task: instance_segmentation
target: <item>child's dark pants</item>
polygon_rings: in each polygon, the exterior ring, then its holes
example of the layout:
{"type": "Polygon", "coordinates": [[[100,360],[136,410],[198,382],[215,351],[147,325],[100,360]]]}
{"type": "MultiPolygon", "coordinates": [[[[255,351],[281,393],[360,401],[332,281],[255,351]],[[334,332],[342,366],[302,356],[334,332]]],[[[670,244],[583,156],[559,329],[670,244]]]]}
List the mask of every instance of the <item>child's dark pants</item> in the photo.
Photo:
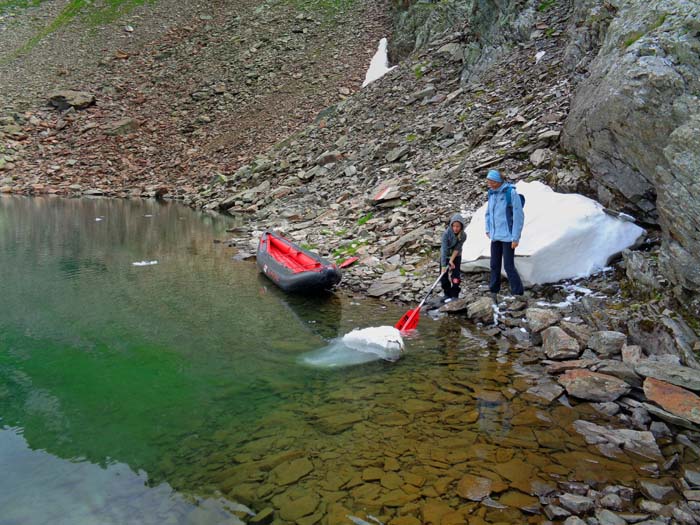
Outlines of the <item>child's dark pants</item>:
{"type": "Polygon", "coordinates": [[[455,269],[449,270],[441,277],[441,284],[445,297],[450,298],[458,298],[460,292],[461,274],[460,268],[461,262],[461,256],[457,256],[454,260],[455,269]]]}

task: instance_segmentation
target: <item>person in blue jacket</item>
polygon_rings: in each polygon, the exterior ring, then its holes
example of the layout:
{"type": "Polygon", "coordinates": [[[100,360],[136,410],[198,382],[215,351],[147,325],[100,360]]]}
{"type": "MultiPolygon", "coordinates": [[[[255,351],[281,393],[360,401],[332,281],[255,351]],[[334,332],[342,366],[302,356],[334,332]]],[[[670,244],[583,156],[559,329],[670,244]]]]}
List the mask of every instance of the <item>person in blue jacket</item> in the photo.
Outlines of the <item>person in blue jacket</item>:
{"type": "Polygon", "coordinates": [[[487,175],[488,195],[488,203],[486,213],[486,235],[491,239],[490,258],[490,289],[494,302],[498,302],[497,294],[500,290],[501,282],[501,271],[502,263],[505,268],[511,292],[515,295],[520,295],[524,293],[523,285],[514,263],[515,250],[519,244],[524,221],[522,202],[513,185],[506,183],[498,170],[490,170],[487,175]]]}

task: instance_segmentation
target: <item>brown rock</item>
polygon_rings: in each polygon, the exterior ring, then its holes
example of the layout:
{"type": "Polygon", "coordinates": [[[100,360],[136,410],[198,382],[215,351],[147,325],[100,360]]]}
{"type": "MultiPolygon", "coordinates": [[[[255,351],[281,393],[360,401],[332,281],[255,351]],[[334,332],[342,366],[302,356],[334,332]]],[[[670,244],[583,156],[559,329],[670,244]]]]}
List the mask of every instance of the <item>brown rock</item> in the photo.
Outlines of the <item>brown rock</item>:
{"type": "Polygon", "coordinates": [[[538,308],[528,308],[526,311],[526,316],[531,332],[538,333],[555,324],[561,320],[561,314],[553,310],[538,308]]]}
{"type": "Polygon", "coordinates": [[[648,399],[659,405],[667,411],[675,415],[697,424],[700,424],[700,397],[693,393],[680,387],[649,377],[644,380],[643,388],[644,392],[648,399]]]}
{"type": "Polygon", "coordinates": [[[480,501],[489,496],[492,490],[492,480],[482,477],[466,474],[461,479],[458,484],[456,492],[461,497],[473,501],[480,501]]]}
{"type": "Polygon", "coordinates": [[[452,511],[451,507],[445,503],[440,501],[429,501],[421,507],[422,524],[441,525],[441,522],[444,515],[452,511]]]}
{"type": "Polygon", "coordinates": [[[630,391],[631,387],[625,382],[612,376],[597,373],[586,370],[577,369],[575,370],[569,370],[559,378],[559,383],[566,389],[569,394],[582,399],[601,402],[606,401],[613,401],[630,391]]]}
{"type": "Polygon", "coordinates": [[[271,471],[271,475],[274,482],[280,485],[287,485],[297,481],[313,471],[313,464],[306,458],[300,458],[295,460],[283,463],[279,465],[271,471]]]}
{"type": "Polygon", "coordinates": [[[542,332],[543,344],[544,351],[548,358],[558,360],[570,359],[578,357],[580,350],[580,346],[577,340],[566,333],[562,328],[552,326],[542,332]]]}

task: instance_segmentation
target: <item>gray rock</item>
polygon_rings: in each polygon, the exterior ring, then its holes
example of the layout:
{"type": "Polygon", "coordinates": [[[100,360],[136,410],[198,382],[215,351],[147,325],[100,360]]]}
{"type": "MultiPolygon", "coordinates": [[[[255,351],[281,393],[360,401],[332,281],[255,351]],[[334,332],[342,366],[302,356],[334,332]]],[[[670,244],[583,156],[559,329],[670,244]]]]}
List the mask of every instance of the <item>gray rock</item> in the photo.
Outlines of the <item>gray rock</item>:
{"type": "Polygon", "coordinates": [[[546,515],[549,519],[556,520],[563,519],[571,515],[571,513],[565,509],[559,506],[552,504],[545,506],[544,511],[546,515]]]}
{"type": "Polygon", "coordinates": [[[399,275],[391,275],[387,276],[386,274],[382,278],[373,282],[367,292],[370,297],[380,297],[393,292],[400,290],[404,285],[407,280],[407,277],[399,275]]]}
{"type": "Polygon", "coordinates": [[[677,494],[672,486],[664,485],[647,480],[641,480],[639,483],[641,492],[647,497],[655,501],[662,503],[667,503],[673,499],[677,494]]]}
{"type": "Polygon", "coordinates": [[[700,487],[700,470],[696,470],[685,467],[683,470],[683,477],[688,483],[691,487],[700,487]]]}
{"type": "Polygon", "coordinates": [[[640,346],[634,345],[624,345],[621,350],[622,357],[622,361],[627,364],[633,366],[639,363],[644,359],[644,355],[640,346]]]}
{"type": "Polygon", "coordinates": [[[622,252],[623,259],[625,262],[625,270],[627,277],[635,286],[639,291],[647,295],[651,292],[662,288],[658,275],[652,269],[649,257],[638,251],[633,251],[628,249],[622,252]]]}
{"type": "Polygon", "coordinates": [[[684,418],[675,415],[655,405],[648,403],[644,403],[643,406],[649,413],[673,425],[674,425],[692,430],[700,430],[700,428],[684,418]]]}
{"type": "Polygon", "coordinates": [[[640,377],[635,372],[632,366],[616,360],[604,360],[590,368],[591,370],[616,377],[635,387],[641,387],[642,381],[640,377]]]}
{"type": "Polygon", "coordinates": [[[561,320],[561,314],[558,312],[553,310],[538,308],[528,308],[525,313],[527,321],[532,332],[537,333],[555,324],[561,320]]]}
{"type": "Polygon", "coordinates": [[[385,156],[385,160],[390,163],[395,162],[399,160],[408,154],[409,150],[409,146],[400,146],[395,148],[388,152],[385,156]]]}
{"type": "Polygon", "coordinates": [[[570,516],[564,521],[564,525],[586,525],[586,522],[584,521],[580,518],[576,516],[570,516]]]}
{"type": "Polygon", "coordinates": [[[53,106],[62,111],[66,110],[72,107],[78,110],[85,109],[95,103],[95,99],[94,95],[83,91],[63,90],[59,90],[49,93],[49,103],[53,106]]]}
{"type": "Polygon", "coordinates": [[[553,325],[542,332],[543,344],[543,349],[548,358],[556,360],[572,359],[578,357],[580,351],[580,347],[578,341],[569,335],[562,329],[553,325]]]}
{"type": "Polygon", "coordinates": [[[390,257],[400,252],[404,246],[427,236],[428,232],[425,227],[421,227],[404,235],[394,242],[384,247],[381,254],[385,257],[390,257]]]}
{"type": "Polygon", "coordinates": [[[644,360],[635,366],[635,371],[640,375],[644,377],[650,377],[676,385],[691,390],[700,391],[700,371],[687,367],[658,363],[648,360],[644,360]]]}
{"type": "Polygon", "coordinates": [[[700,371],[700,364],[695,354],[695,349],[700,343],[700,339],[694,332],[681,318],[675,319],[665,316],[659,317],[652,316],[644,318],[633,318],[627,324],[631,342],[640,346],[648,356],[660,356],[669,355],[679,357],[683,365],[700,371]]]}
{"type": "Polygon", "coordinates": [[[623,508],[623,504],[622,500],[619,495],[615,494],[607,494],[599,500],[600,505],[605,508],[617,511],[621,511],[623,508]]]}
{"type": "Polygon", "coordinates": [[[600,525],[627,525],[627,522],[616,514],[606,509],[600,509],[596,511],[595,515],[598,520],[600,525]]]}
{"type": "Polygon", "coordinates": [[[110,123],[105,126],[104,130],[107,135],[121,135],[129,133],[136,131],[139,127],[139,123],[135,119],[126,117],[110,123]]]}
{"type": "Polygon", "coordinates": [[[645,431],[639,431],[628,429],[612,429],[581,420],[578,420],[573,423],[576,431],[583,435],[585,440],[590,444],[598,445],[601,450],[616,448],[620,451],[625,450],[654,461],[662,460],[663,456],[651,432],[645,431]]]}
{"type": "Polygon", "coordinates": [[[335,150],[331,151],[326,151],[321,154],[316,160],[316,164],[319,166],[324,166],[328,164],[336,162],[342,159],[342,155],[340,151],[335,150]]]}
{"type": "Polygon", "coordinates": [[[564,389],[556,383],[552,381],[543,380],[536,385],[529,388],[526,392],[537,397],[544,399],[549,402],[550,402],[559,397],[563,393],[564,389]]]}
{"type": "Polygon", "coordinates": [[[592,334],[588,342],[588,347],[592,349],[602,356],[607,357],[615,355],[620,353],[622,348],[626,341],[626,335],[622,333],[613,331],[599,331],[592,334]]]}
{"type": "Polygon", "coordinates": [[[620,407],[617,403],[613,402],[604,402],[600,403],[593,403],[592,406],[598,411],[609,416],[614,416],[620,412],[620,407]]]}
{"type": "Polygon", "coordinates": [[[700,215],[700,202],[690,190],[700,169],[700,104],[696,96],[700,91],[700,64],[697,60],[697,38],[686,38],[687,19],[697,20],[700,15],[700,5],[692,0],[635,0],[622,4],[608,30],[602,48],[590,66],[590,75],[578,86],[562,135],[562,142],[565,147],[586,160],[597,183],[611,190],[622,205],[632,206],[648,221],[660,220],[664,233],[664,248],[660,265],[670,279],[690,290],[700,291],[700,255],[697,219],[700,215]]]}
{"type": "Polygon", "coordinates": [[[493,322],[494,314],[494,306],[490,297],[482,297],[473,302],[468,305],[467,316],[472,320],[487,323],[493,322]]]}
{"type": "Polygon", "coordinates": [[[561,321],[559,326],[563,329],[570,335],[574,337],[578,340],[582,347],[586,347],[591,336],[593,332],[588,326],[582,323],[579,324],[568,321],[561,321]]]}
{"type": "Polygon", "coordinates": [[[559,502],[561,506],[574,514],[585,514],[594,508],[594,502],[592,499],[585,496],[565,493],[559,496],[559,502]]]}
{"type": "Polygon", "coordinates": [[[591,401],[606,402],[613,401],[623,395],[628,393],[631,387],[623,381],[615,377],[580,369],[567,370],[558,380],[570,395],[591,401]]]}

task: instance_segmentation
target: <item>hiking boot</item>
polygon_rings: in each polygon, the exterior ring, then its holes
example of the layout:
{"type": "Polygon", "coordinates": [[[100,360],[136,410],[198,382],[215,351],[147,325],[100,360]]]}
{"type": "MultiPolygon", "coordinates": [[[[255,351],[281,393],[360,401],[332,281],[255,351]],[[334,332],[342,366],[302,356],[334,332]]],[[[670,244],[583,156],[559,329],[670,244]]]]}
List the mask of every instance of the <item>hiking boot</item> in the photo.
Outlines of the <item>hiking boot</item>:
{"type": "Polygon", "coordinates": [[[498,304],[499,303],[498,298],[498,294],[492,292],[491,295],[492,301],[493,299],[494,304],[498,304]]]}

